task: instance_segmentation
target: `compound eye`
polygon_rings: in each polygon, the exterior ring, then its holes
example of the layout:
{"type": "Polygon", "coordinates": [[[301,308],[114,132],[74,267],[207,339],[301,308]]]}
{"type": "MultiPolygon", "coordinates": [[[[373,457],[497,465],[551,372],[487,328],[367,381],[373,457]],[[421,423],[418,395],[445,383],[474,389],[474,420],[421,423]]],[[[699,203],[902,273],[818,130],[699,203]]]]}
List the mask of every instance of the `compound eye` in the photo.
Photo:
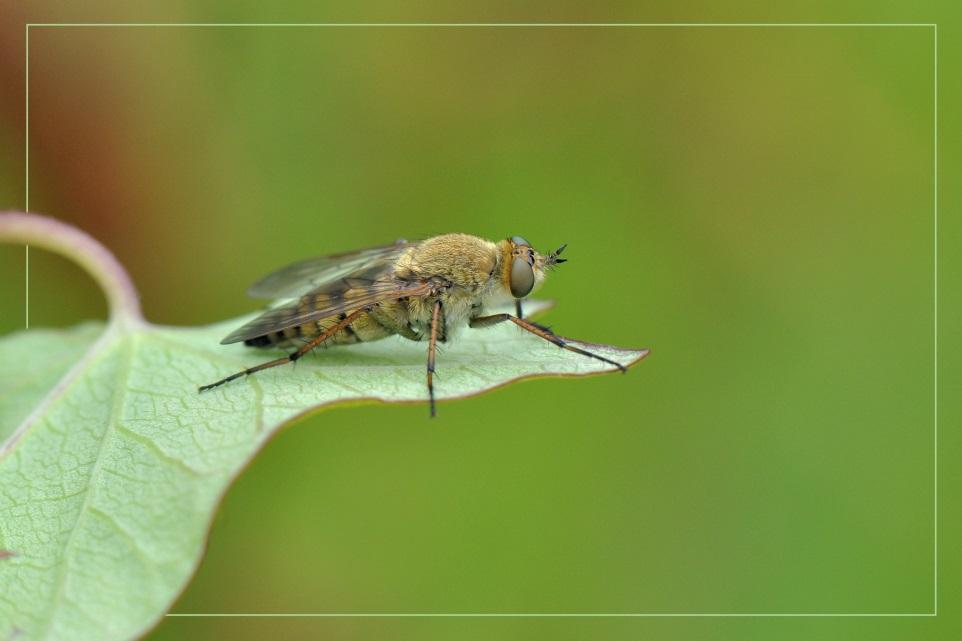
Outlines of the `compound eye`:
{"type": "Polygon", "coordinates": [[[517,246],[521,246],[530,247],[530,243],[522,237],[518,236],[512,236],[511,241],[517,246]]]}
{"type": "Polygon", "coordinates": [[[511,292],[514,297],[519,299],[524,297],[530,292],[533,287],[535,279],[532,267],[524,258],[517,257],[513,259],[510,277],[510,286],[511,292]]]}

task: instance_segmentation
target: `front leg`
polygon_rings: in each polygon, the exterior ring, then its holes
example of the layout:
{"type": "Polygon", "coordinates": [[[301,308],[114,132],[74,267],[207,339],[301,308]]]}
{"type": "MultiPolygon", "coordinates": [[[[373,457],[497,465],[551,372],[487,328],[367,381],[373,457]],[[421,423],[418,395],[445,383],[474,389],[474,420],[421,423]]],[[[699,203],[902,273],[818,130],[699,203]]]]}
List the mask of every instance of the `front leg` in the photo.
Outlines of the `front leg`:
{"type": "Polygon", "coordinates": [[[527,331],[564,349],[593,358],[617,367],[623,374],[627,369],[619,363],[569,344],[565,339],[555,334],[549,329],[507,313],[502,313],[473,318],[469,322],[470,328],[483,328],[506,321],[510,321],[527,331]]]}

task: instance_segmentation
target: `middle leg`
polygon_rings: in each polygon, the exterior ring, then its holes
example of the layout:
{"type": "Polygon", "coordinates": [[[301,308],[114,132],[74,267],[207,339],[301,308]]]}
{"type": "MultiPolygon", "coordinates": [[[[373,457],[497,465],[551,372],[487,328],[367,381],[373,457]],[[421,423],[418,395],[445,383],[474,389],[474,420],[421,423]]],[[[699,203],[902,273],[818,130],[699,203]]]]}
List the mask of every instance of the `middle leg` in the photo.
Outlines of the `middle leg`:
{"type": "Polygon", "coordinates": [[[430,415],[432,418],[436,416],[433,377],[435,369],[436,351],[441,315],[442,304],[440,300],[437,300],[434,305],[431,322],[429,340],[427,363],[427,384],[429,393],[430,415]]]}

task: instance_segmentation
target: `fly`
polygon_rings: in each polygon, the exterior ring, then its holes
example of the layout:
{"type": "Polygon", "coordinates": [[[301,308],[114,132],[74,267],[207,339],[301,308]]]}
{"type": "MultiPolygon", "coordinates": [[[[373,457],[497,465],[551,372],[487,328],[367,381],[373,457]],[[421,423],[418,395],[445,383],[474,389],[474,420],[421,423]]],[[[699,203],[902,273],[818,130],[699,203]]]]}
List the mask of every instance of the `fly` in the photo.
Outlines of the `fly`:
{"type": "Polygon", "coordinates": [[[569,351],[609,364],[624,372],[624,365],[573,345],[544,327],[523,318],[522,301],[545,280],[546,271],[567,260],[559,257],[566,245],[546,254],[539,253],[522,237],[516,236],[497,242],[455,232],[416,242],[399,241],[395,244],[300,261],[270,274],[249,288],[248,294],[256,298],[295,300],[266,311],[223,339],[222,344],[241,342],[252,347],[298,347],[286,356],[251,367],[199,388],[202,392],[256,372],[296,361],[320,345],[341,345],[372,341],[395,335],[414,341],[427,341],[427,386],[431,417],[436,416],[434,378],[437,344],[461,327],[482,328],[508,321],[539,337],[569,351]],[[485,314],[485,309],[514,300],[516,313],[485,314]]]}

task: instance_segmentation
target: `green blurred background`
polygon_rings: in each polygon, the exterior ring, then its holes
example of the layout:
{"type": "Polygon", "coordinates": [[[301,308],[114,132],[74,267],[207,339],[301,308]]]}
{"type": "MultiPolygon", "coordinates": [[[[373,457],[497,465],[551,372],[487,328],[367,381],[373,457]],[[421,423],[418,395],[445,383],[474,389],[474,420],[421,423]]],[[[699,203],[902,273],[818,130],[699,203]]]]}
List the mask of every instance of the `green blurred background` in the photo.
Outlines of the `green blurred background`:
{"type": "MultiPolygon", "coordinates": [[[[424,406],[367,406],[328,410],[283,430],[238,480],[216,518],[205,560],[174,612],[387,612],[930,613],[933,609],[933,29],[891,28],[32,28],[30,34],[30,208],[76,224],[103,241],[131,271],[150,321],[166,324],[206,324],[256,309],[243,290],[257,276],[295,259],[452,230],[499,238],[519,233],[546,250],[567,241],[569,260],[540,293],[559,302],[546,320],[559,332],[586,340],[652,348],[652,355],[626,376],[528,382],[440,408],[440,419],[428,422],[424,406]]],[[[494,638],[955,638],[959,558],[944,530],[938,619],[170,619],[149,638],[494,638]]],[[[51,2],[1,8],[0,206],[24,208],[23,24],[28,21],[701,21],[930,22],[938,11],[882,14],[870,3],[820,6],[793,15],[761,15],[749,6],[729,16],[693,2],[669,14],[554,7],[551,14],[442,9],[405,13],[379,5],[354,15],[293,5],[275,13],[248,2],[129,6],[97,1],[82,9],[51,2]]],[[[31,254],[30,323],[59,326],[106,314],[103,299],[90,280],[66,261],[34,250],[31,254]]],[[[23,327],[23,247],[0,247],[0,332],[23,327]]],[[[958,256],[943,245],[943,280],[958,277],[958,256]]],[[[954,507],[958,472],[950,468],[940,480],[954,507]]],[[[953,362],[941,370],[946,387],[959,382],[953,362]]],[[[959,345],[956,325],[948,324],[942,345],[959,345]]],[[[957,515],[939,515],[957,535],[957,515]]],[[[951,219],[940,233],[958,234],[951,219]]]]}

